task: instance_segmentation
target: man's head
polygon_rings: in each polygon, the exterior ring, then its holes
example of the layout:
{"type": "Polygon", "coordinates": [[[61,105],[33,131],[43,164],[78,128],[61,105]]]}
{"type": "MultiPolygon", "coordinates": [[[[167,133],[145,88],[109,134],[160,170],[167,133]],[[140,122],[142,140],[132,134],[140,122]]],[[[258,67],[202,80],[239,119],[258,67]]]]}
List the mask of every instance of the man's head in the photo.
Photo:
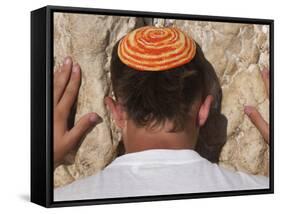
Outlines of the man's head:
{"type": "Polygon", "coordinates": [[[121,61],[117,53],[119,41],[113,48],[111,63],[111,78],[115,99],[111,97],[106,97],[105,102],[111,113],[118,127],[122,130],[123,137],[126,141],[132,134],[129,130],[136,132],[140,129],[142,134],[149,133],[163,133],[171,134],[184,133],[185,136],[191,136],[192,140],[196,139],[198,134],[199,128],[204,125],[208,117],[210,106],[212,101],[212,97],[207,95],[205,83],[204,75],[199,58],[195,56],[191,61],[178,67],[166,70],[154,72],[145,71],[141,71],[128,66],[121,61]]]}

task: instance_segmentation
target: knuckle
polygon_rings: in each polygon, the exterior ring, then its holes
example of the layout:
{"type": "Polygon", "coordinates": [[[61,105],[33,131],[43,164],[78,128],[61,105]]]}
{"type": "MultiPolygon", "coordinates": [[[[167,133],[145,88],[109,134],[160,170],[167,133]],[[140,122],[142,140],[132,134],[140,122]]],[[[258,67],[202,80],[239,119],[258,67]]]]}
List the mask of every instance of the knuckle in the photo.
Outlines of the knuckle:
{"type": "Polygon", "coordinates": [[[61,105],[59,105],[55,108],[54,115],[55,119],[60,120],[61,120],[65,117],[66,111],[66,109],[61,107],[61,105]]]}
{"type": "Polygon", "coordinates": [[[76,86],[80,84],[80,76],[78,75],[71,75],[71,80],[70,81],[71,83],[76,85],[76,86]]]}
{"type": "Polygon", "coordinates": [[[72,87],[68,87],[65,91],[65,95],[68,97],[72,97],[76,94],[77,90],[76,89],[72,87]]]}
{"type": "Polygon", "coordinates": [[[57,82],[55,83],[54,84],[54,89],[58,91],[62,91],[64,87],[60,84],[57,82]]]}
{"type": "Polygon", "coordinates": [[[54,79],[54,87],[59,88],[63,87],[64,86],[65,78],[64,76],[58,75],[54,77],[57,77],[55,78],[54,79]]]}
{"type": "Polygon", "coordinates": [[[74,95],[78,92],[79,88],[78,82],[79,81],[75,80],[72,79],[67,87],[65,91],[66,94],[69,95],[73,96],[74,95]]]}

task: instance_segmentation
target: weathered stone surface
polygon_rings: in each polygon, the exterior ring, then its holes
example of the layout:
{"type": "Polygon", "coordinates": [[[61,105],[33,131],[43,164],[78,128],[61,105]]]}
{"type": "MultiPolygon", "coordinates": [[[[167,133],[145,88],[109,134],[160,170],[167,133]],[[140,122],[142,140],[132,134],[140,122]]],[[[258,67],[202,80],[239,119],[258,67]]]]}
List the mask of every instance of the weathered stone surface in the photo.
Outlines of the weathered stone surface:
{"type": "Polygon", "coordinates": [[[227,138],[227,142],[223,148],[220,158],[220,164],[227,167],[228,166],[240,171],[249,172],[253,174],[257,174],[268,175],[268,145],[266,144],[257,130],[252,124],[248,118],[248,117],[243,114],[243,104],[255,105],[268,122],[269,108],[269,104],[262,80],[260,74],[259,66],[255,64],[251,64],[247,69],[241,69],[237,71],[237,76],[234,78],[232,83],[228,85],[224,85],[223,92],[224,93],[222,105],[222,112],[228,117],[227,138]]]}
{"type": "Polygon", "coordinates": [[[79,62],[82,70],[82,82],[77,103],[77,112],[75,116],[75,122],[83,115],[90,112],[96,112],[102,117],[104,122],[100,124],[89,133],[75,155],[75,151],[66,158],[67,164],[61,166],[56,169],[54,175],[54,186],[60,186],[69,183],[78,178],[91,175],[103,168],[116,157],[116,150],[120,137],[104,105],[103,101],[105,96],[111,93],[109,70],[111,50],[116,41],[133,29],[143,25],[143,19],[126,17],[101,16],[56,13],[54,16],[54,54],[56,67],[61,62],[65,56],[69,55],[73,57],[74,61],[79,62]]]}
{"type": "Polygon", "coordinates": [[[155,24],[160,23],[165,26],[175,25],[185,31],[192,36],[201,48],[207,60],[211,63],[218,78],[222,93],[222,101],[220,107],[219,87],[214,83],[210,88],[211,93],[215,95],[216,100],[215,111],[217,115],[207,125],[207,129],[202,133],[204,137],[204,141],[199,152],[209,159],[214,160],[216,159],[209,155],[216,152],[223,145],[219,158],[219,164],[228,168],[248,172],[254,174],[268,175],[268,160],[269,156],[268,151],[268,146],[264,141],[260,134],[250,121],[243,111],[243,105],[255,105],[267,122],[269,118],[269,103],[265,88],[260,73],[263,68],[269,66],[269,26],[216,22],[185,21],[183,20],[161,20],[154,20],[155,24]],[[222,145],[223,141],[223,127],[219,127],[218,120],[220,124],[227,125],[226,133],[226,143],[222,145]],[[223,115],[227,118],[227,124],[219,118],[223,115]],[[217,114],[221,106],[221,115],[217,114]]]}
{"type": "Polygon", "coordinates": [[[240,170],[256,174],[268,175],[268,147],[258,132],[243,113],[243,105],[248,104],[257,106],[264,117],[268,121],[268,101],[262,80],[259,73],[262,68],[269,65],[269,31],[268,26],[225,23],[156,19],[152,20],[148,19],[111,16],[99,16],[75,14],[66,14],[56,13],[54,19],[54,47],[55,65],[62,61],[63,57],[70,55],[80,64],[83,72],[82,83],[77,104],[77,112],[75,116],[76,122],[83,114],[94,111],[103,117],[104,122],[91,131],[84,140],[77,152],[66,157],[69,163],[56,168],[54,175],[55,186],[60,186],[71,182],[81,177],[91,175],[103,168],[116,157],[116,150],[120,137],[103,103],[103,98],[111,93],[109,73],[110,53],[115,42],[128,32],[137,27],[148,24],[160,25],[164,26],[175,25],[190,34],[201,48],[206,58],[211,64],[206,63],[206,69],[210,78],[209,89],[216,99],[211,116],[205,128],[201,131],[198,149],[199,153],[212,161],[218,161],[223,166],[236,170],[240,170]]]}

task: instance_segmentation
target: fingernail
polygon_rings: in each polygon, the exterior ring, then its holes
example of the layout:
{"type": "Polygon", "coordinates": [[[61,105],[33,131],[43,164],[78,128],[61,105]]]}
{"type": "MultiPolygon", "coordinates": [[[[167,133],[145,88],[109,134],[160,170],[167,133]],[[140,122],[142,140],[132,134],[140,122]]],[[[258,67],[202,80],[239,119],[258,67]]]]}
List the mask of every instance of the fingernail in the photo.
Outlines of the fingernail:
{"type": "Polygon", "coordinates": [[[269,76],[269,69],[265,68],[262,70],[262,72],[263,74],[269,76]]]}
{"type": "Polygon", "coordinates": [[[73,67],[72,72],[77,73],[79,72],[80,68],[78,64],[76,62],[73,67]]]}
{"type": "Polygon", "coordinates": [[[250,106],[244,106],[244,111],[248,116],[252,111],[252,107],[250,106]]]}
{"type": "Polygon", "coordinates": [[[90,116],[90,121],[93,123],[98,124],[102,122],[103,120],[101,117],[96,114],[94,114],[90,116]]]}
{"type": "Polygon", "coordinates": [[[64,64],[70,64],[71,62],[71,61],[70,57],[66,57],[64,60],[64,64]]]}

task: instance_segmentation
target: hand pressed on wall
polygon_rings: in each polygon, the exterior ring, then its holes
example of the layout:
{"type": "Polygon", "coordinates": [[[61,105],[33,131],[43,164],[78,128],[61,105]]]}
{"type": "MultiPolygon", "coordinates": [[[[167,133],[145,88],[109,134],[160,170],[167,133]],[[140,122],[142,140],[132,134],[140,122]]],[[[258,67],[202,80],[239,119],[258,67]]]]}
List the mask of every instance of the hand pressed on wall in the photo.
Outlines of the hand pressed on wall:
{"type": "Polygon", "coordinates": [[[58,166],[62,162],[64,158],[81,140],[87,133],[91,129],[97,125],[98,123],[102,122],[102,118],[97,114],[93,112],[87,114],[80,118],[78,122],[70,129],[68,127],[68,119],[70,115],[71,110],[77,98],[81,82],[81,72],[80,67],[77,63],[73,64],[71,57],[66,57],[62,66],[59,67],[54,73],[54,100],[53,98],[54,119],[54,168],[58,166]]]}
{"type": "MultiPolygon", "coordinates": [[[[245,106],[244,110],[246,114],[259,131],[263,137],[265,141],[265,142],[269,144],[269,125],[263,118],[256,108],[252,106],[245,106]]],[[[268,96],[269,94],[269,71],[268,69],[264,69],[261,73],[266,89],[267,93],[268,96]]]]}

